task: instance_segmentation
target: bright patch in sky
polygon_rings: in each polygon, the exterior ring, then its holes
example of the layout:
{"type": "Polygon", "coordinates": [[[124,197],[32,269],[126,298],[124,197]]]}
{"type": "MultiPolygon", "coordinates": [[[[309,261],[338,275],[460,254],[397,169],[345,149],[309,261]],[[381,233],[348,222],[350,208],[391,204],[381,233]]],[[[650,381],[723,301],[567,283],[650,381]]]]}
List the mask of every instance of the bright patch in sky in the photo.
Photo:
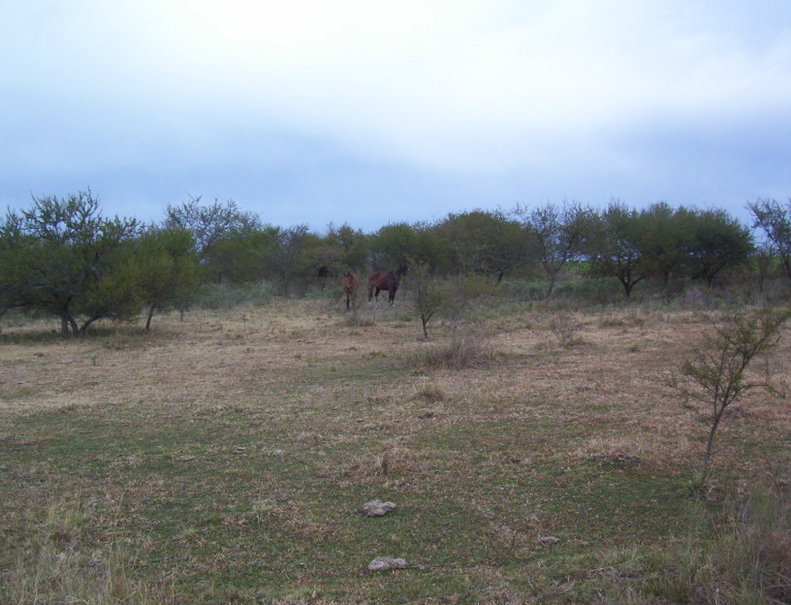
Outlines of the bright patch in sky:
{"type": "Polygon", "coordinates": [[[0,204],[26,206],[30,195],[64,194],[92,186],[108,212],[160,219],[165,205],[196,195],[234,200],[276,224],[306,223],[318,230],[331,221],[372,229],[394,220],[425,220],[476,207],[493,208],[572,199],[601,206],[614,196],[636,206],[663,199],[679,204],[725,207],[739,215],[749,200],[790,195],[791,5],[786,2],[585,0],[384,2],[295,0],[290,2],[141,0],[108,3],[88,0],[11,2],[0,0],[0,131],[4,161],[0,170],[0,204]]]}

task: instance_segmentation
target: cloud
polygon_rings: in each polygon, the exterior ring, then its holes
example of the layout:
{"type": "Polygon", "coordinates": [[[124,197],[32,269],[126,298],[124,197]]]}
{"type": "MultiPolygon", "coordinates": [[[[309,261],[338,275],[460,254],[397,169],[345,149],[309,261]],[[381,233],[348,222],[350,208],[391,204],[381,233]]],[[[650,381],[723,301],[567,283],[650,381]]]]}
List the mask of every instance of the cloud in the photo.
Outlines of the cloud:
{"type": "Polygon", "coordinates": [[[751,197],[788,188],[789,122],[785,117],[791,94],[791,6],[783,1],[748,6],[734,0],[660,3],[613,0],[375,2],[358,0],[277,2],[242,0],[143,0],[108,3],[91,0],[64,3],[34,0],[24,3],[4,2],[0,34],[1,103],[0,128],[7,160],[0,170],[1,199],[47,185],[74,188],[101,183],[127,196],[137,188],[148,197],[199,194],[276,200],[269,207],[315,198],[319,208],[332,204],[368,213],[365,199],[372,196],[390,200],[432,200],[437,209],[466,204],[572,198],[601,198],[623,194],[643,200],[688,192],[686,200],[742,195],[751,197]]]}

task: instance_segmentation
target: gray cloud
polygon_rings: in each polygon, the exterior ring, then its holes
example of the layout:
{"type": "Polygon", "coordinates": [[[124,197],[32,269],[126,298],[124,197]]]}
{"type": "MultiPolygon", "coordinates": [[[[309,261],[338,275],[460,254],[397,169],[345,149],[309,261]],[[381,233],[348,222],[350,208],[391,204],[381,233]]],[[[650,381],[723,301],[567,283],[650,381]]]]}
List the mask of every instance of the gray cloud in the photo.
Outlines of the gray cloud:
{"type": "Polygon", "coordinates": [[[389,221],[438,218],[451,211],[568,199],[604,204],[613,195],[635,205],[665,199],[674,203],[715,204],[741,213],[746,201],[765,196],[785,198],[789,187],[789,120],[785,118],[791,97],[791,6],[784,2],[662,2],[593,1],[428,3],[411,0],[388,6],[354,0],[335,3],[301,0],[286,4],[238,0],[105,3],[79,0],[67,5],[54,2],[1,3],[4,18],[0,23],[0,138],[4,160],[0,165],[0,205],[26,205],[30,195],[63,194],[91,186],[111,212],[157,219],[166,204],[194,195],[232,199],[277,224],[307,222],[316,229],[333,220],[372,229],[389,221]]]}

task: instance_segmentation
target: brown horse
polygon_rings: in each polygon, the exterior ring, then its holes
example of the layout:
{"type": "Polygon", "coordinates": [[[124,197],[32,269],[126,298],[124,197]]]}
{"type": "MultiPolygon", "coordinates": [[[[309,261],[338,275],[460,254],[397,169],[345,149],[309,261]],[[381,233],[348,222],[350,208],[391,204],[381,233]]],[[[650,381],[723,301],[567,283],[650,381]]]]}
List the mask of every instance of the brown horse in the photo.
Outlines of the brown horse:
{"type": "Polygon", "coordinates": [[[389,294],[389,304],[394,305],[395,294],[398,288],[401,277],[405,275],[408,271],[407,265],[402,265],[396,271],[382,272],[376,272],[369,275],[368,282],[368,297],[369,301],[375,296],[377,302],[380,291],[387,290],[389,294]]]}
{"type": "Polygon", "coordinates": [[[351,310],[356,301],[359,284],[358,278],[353,273],[347,272],[343,274],[342,285],[346,298],[346,306],[347,310],[351,310]]]}

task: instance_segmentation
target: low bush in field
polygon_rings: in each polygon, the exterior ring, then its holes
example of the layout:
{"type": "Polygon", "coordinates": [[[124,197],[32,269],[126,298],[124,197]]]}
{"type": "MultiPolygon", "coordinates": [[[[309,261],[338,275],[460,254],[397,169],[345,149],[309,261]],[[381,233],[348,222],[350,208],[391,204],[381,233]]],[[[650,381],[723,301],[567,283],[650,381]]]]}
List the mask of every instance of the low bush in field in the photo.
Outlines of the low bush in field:
{"type": "Polygon", "coordinates": [[[497,353],[486,335],[479,330],[473,327],[462,325],[454,328],[449,339],[438,343],[433,343],[418,351],[415,355],[417,366],[433,368],[461,369],[484,366],[494,361],[497,353]]]}

